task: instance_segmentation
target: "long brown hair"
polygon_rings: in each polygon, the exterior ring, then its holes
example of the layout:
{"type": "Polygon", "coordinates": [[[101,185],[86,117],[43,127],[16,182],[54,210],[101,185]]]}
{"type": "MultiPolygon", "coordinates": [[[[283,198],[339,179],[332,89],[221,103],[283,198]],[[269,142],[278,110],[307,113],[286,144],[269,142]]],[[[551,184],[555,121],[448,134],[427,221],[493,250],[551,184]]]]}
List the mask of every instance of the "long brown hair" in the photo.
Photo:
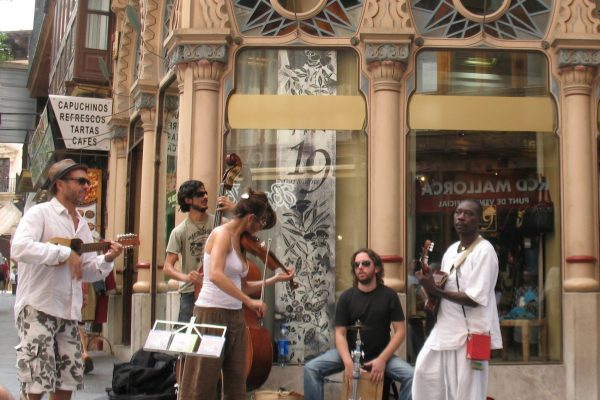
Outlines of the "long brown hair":
{"type": "Polygon", "coordinates": [[[355,288],[358,284],[358,279],[355,273],[355,270],[352,265],[355,261],[356,256],[360,253],[366,253],[372,262],[374,263],[375,267],[379,267],[379,271],[376,274],[376,281],[378,286],[384,284],[383,278],[384,274],[383,263],[380,256],[373,250],[369,248],[361,248],[354,252],[351,258],[351,270],[353,278],[353,285],[355,288]]]}

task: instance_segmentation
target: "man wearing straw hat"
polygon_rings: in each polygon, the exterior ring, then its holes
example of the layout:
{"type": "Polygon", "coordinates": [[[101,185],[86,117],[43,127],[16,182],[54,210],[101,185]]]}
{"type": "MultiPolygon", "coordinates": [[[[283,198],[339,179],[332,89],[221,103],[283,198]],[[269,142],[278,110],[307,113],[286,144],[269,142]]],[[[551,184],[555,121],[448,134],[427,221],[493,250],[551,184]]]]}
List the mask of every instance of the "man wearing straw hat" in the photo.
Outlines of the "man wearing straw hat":
{"type": "Polygon", "coordinates": [[[81,319],[82,297],[82,282],[93,282],[105,278],[112,269],[114,259],[122,253],[122,247],[119,243],[111,242],[109,251],[105,254],[85,253],[81,254],[67,246],[48,243],[50,239],[58,237],[69,239],[78,238],[84,243],[91,243],[93,239],[88,225],[75,209],[84,199],[91,184],[87,176],[87,166],[69,159],[64,159],[53,164],[48,171],[48,189],[53,196],[50,201],[30,207],[20,222],[12,239],[11,257],[18,262],[19,283],[17,290],[14,310],[19,343],[17,347],[17,375],[21,385],[21,397],[33,400],[41,399],[44,393],[51,393],[51,398],[57,400],[70,399],[72,392],[83,388],[83,369],[82,348],[77,324],[81,319]]]}

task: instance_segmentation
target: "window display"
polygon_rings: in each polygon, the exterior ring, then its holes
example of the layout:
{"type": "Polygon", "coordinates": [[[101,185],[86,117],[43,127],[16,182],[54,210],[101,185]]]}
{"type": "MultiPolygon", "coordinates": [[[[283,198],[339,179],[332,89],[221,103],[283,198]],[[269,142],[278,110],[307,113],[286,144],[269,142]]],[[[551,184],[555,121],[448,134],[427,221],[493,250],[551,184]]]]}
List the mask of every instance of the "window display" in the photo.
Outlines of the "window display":
{"type": "MultiPolygon", "coordinates": [[[[488,130],[451,130],[429,129],[424,125],[410,131],[407,140],[409,167],[407,182],[412,191],[408,199],[408,237],[413,259],[419,257],[420,247],[427,239],[435,242],[435,249],[428,258],[433,269],[441,260],[443,250],[457,239],[454,233],[452,215],[458,201],[467,198],[478,200],[484,208],[481,230],[483,236],[495,246],[499,261],[499,274],[496,286],[496,296],[505,350],[493,352],[493,361],[511,361],[540,362],[560,360],[560,297],[554,294],[560,287],[560,205],[556,200],[559,196],[559,137],[552,132],[519,130],[506,131],[498,130],[491,121],[488,130]]],[[[498,60],[486,67],[480,64],[470,70],[465,60],[473,59],[475,52],[428,51],[421,54],[417,63],[423,67],[417,73],[417,93],[448,94],[458,103],[463,97],[480,96],[482,91],[492,95],[502,93],[514,96],[547,96],[546,83],[539,70],[529,75],[529,65],[544,65],[538,55],[527,53],[477,52],[477,58],[498,60]],[[516,68],[524,73],[520,79],[489,84],[488,76],[505,76],[516,68]],[[434,85],[418,73],[442,78],[434,85]],[[450,68],[447,74],[439,73],[441,66],[450,68]],[[482,90],[471,91],[469,87],[477,87],[482,90]],[[448,62],[439,63],[442,58],[448,62]]],[[[433,323],[424,312],[424,300],[418,282],[409,270],[408,283],[409,359],[414,361],[433,323]]]]}

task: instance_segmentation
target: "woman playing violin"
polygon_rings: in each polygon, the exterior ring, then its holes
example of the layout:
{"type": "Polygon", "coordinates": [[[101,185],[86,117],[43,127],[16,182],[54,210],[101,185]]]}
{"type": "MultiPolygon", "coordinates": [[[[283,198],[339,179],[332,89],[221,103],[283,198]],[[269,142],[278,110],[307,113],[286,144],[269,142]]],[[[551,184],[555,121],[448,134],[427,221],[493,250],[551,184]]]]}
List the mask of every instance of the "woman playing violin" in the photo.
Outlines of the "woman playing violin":
{"type": "MultiPolygon", "coordinates": [[[[240,244],[240,236],[245,232],[252,234],[264,229],[269,229],[275,225],[276,216],[268,201],[266,194],[248,189],[233,210],[233,218],[212,231],[205,245],[203,285],[194,310],[196,322],[226,326],[227,330],[222,356],[218,359],[199,357],[187,357],[180,389],[181,399],[215,399],[217,386],[222,369],[224,399],[237,400],[245,399],[246,388],[245,365],[245,353],[247,337],[242,305],[244,305],[261,317],[267,312],[267,306],[262,300],[250,298],[250,294],[260,292],[263,281],[246,281],[245,277],[248,271],[248,262],[240,244]]],[[[294,277],[293,273],[279,273],[264,281],[265,286],[290,280],[294,277]]]]}

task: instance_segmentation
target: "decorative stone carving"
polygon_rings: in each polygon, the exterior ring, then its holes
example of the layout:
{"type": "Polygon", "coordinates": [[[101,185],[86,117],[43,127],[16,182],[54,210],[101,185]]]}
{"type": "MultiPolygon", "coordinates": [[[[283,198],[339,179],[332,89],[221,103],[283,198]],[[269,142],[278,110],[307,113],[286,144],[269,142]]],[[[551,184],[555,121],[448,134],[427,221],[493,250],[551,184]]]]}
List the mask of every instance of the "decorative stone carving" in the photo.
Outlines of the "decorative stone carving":
{"type": "Polygon", "coordinates": [[[376,61],[397,61],[406,63],[408,61],[409,53],[408,44],[375,44],[367,43],[365,52],[366,62],[369,63],[376,61]]]}
{"type": "Polygon", "coordinates": [[[409,54],[408,44],[373,44],[367,43],[366,46],[365,56],[368,68],[375,83],[390,82],[394,83],[395,90],[399,90],[399,83],[405,69],[409,54]]]}
{"type": "Polygon", "coordinates": [[[594,66],[596,67],[600,65],[600,50],[576,49],[560,49],[558,53],[559,57],[559,67],[583,65],[588,66],[594,66]]]}
{"type": "Polygon", "coordinates": [[[127,136],[127,128],[122,126],[114,126],[112,130],[113,131],[112,134],[111,139],[125,139],[127,136]]]}
{"type": "Polygon", "coordinates": [[[201,45],[181,45],[176,47],[169,55],[169,64],[170,68],[175,65],[188,62],[201,60],[216,61],[224,64],[227,62],[228,56],[226,45],[199,44],[201,45]]]}
{"type": "Polygon", "coordinates": [[[400,91],[400,80],[406,68],[406,64],[396,61],[379,61],[368,64],[368,70],[370,71],[375,84],[374,88],[376,91],[381,87],[378,83],[386,82],[393,83],[394,87],[386,88],[400,91]]]}
{"type": "Polygon", "coordinates": [[[127,154],[127,137],[123,137],[125,138],[114,138],[111,145],[114,146],[117,158],[121,159],[126,158],[127,154]]]}
{"type": "Polygon", "coordinates": [[[589,95],[591,92],[591,85],[597,73],[597,68],[600,64],[600,50],[572,49],[562,49],[558,51],[559,59],[559,72],[561,76],[564,89],[566,95],[577,94],[589,95]]]}
{"type": "Polygon", "coordinates": [[[230,28],[230,23],[225,2],[224,0],[206,0],[199,2],[200,1],[191,0],[192,13],[196,17],[192,19],[195,22],[193,27],[198,29],[230,28]]]}
{"type": "Polygon", "coordinates": [[[158,51],[160,35],[160,28],[159,17],[160,11],[159,2],[155,0],[145,0],[141,2],[142,6],[141,12],[142,20],[141,45],[139,71],[138,78],[148,81],[156,81],[158,78],[158,51]]]}
{"type": "Polygon", "coordinates": [[[362,25],[362,31],[366,30],[371,31],[388,31],[397,33],[402,32],[409,32],[413,33],[414,29],[410,15],[408,10],[409,6],[406,0],[368,0],[366,6],[365,14],[362,25]]]}
{"type": "Polygon", "coordinates": [[[165,98],[164,106],[166,110],[166,111],[171,112],[178,110],[179,106],[179,97],[177,96],[171,95],[167,95],[165,98]]]}
{"type": "Polygon", "coordinates": [[[112,0],[111,3],[111,10],[116,14],[120,12],[123,12],[124,9],[128,3],[128,0],[112,0]]]}
{"type": "Polygon", "coordinates": [[[139,111],[142,109],[151,109],[155,107],[156,102],[155,95],[141,92],[136,96],[135,101],[134,110],[139,111]]]}
{"type": "MultiPolygon", "coordinates": [[[[118,56],[115,71],[113,86],[114,93],[113,98],[113,107],[114,113],[123,113],[130,108],[129,88],[131,87],[132,74],[133,72],[131,66],[135,61],[135,50],[131,47],[135,45],[132,39],[135,37],[131,26],[124,21],[122,25],[122,31],[117,33],[119,40],[118,56]]],[[[128,115],[119,115],[125,117],[128,115]]]]}
{"type": "Polygon", "coordinates": [[[596,15],[597,2],[586,0],[561,0],[559,8],[554,26],[554,30],[559,34],[596,34],[600,33],[600,20],[596,15]]]}

